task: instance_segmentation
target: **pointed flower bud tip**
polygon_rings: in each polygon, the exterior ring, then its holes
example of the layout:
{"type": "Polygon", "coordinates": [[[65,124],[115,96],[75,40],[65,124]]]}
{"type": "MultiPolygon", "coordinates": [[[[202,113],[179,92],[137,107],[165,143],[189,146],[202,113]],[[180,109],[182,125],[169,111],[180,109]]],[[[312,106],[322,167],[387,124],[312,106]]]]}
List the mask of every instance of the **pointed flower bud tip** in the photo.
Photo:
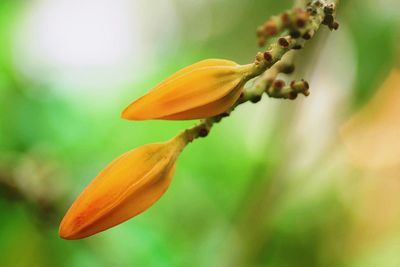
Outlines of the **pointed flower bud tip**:
{"type": "Polygon", "coordinates": [[[144,120],[153,119],[176,120],[186,120],[208,118],[222,113],[229,109],[236,101],[239,97],[243,87],[253,66],[252,64],[248,65],[240,65],[231,61],[219,59],[208,59],[185,68],[179,71],[159,84],[152,90],[128,106],[122,113],[122,117],[129,120],[144,120]]]}
{"type": "Polygon", "coordinates": [[[167,142],[155,144],[149,144],[130,151],[124,154],[115,160],[99,173],[97,176],[79,196],[67,212],[60,225],[59,234],[63,239],[79,239],[87,237],[117,225],[143,212],[155,203],[164,193],[168,188],[175,170],[175,162],[180,153],[188,141],[185,135],[182,134],[167,142]]]}

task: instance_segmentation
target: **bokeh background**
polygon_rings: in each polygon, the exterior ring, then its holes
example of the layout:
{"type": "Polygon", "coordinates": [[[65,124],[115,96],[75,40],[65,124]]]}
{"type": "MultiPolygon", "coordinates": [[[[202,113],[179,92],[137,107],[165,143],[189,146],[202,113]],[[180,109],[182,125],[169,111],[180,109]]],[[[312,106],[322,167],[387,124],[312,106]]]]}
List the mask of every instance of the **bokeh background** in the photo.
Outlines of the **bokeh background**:
{"type": "Polygon", "coordinates": [[[255,29],[269,17],[291,7],[293,1],[251,0],[103,0],[0,0],[0,266],[217,266],[239,266],[308,267],[313,266],[400,267],[400,2],[396,0],[342,0],[339,11],[340,30],[333,33],[324,28],[296,57],[297,73],[284,79],[306,78],[311,84],[311,97],[290,101],[264,98],[261,103],[243,105],[228,118],[214,128],[210,136],[192,143],[179,159],[176,174],[168,192],[148,211],[119,226],[85,240],[67,241],[58,238],[58,225],[66,210],[78,194],[105,165],[124,152],[146,143],[164,141],[196,122],[130,122],[119,119],[120,111],[133,100],[180,68],[205,58],[227,58],[244,64],[252,61],[257,51],[255,29]]]}

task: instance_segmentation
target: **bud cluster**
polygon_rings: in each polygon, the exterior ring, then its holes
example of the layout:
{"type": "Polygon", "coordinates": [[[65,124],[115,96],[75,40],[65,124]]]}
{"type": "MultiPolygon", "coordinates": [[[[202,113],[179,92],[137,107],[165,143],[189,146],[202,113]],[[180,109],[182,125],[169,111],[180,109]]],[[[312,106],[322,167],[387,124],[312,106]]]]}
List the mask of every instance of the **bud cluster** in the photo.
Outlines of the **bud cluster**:
{"type": "Polygon", "coordinates": [[[322,24],[328,26],[330,30],[338,30],[339,26],[339,24],[336,20],[335,18],[336,16],[336,5],[334,4],[329,4],[324,7],[324,18],[322,22],[322,24]]]}
{"type": "Polygon", "coordinates": [[[294,9],[286,11],[281,14],[277,16],[273,16],[262,25],[257,28],[257,41],[260,46],[264,46],[269,38],[277,35],[282,32],[287,30],[292,36],[300,37],[300,30],[306,27],[310,17],[310,14],[305,10],[301,8],[294,8],[294,9]]]}
{"type": "Polygon", "coordinates": [[[310,95],[309,88],[309,83],[303,79],[299,81],[292,81],[289,85],[284,81],[280,79],[276,79],[279,73],[284,74],[291,74],[294,72],[295,68],[294,64],[285,60],[283,60],[274,65],[272,75],[268,75],[267,71],[265,77],[260,78],[264,80],[264,91],[269,97],[273,98],[295,100],[299,94],[303,94],[306,97],[310,95]]]}
{"type": "MultiPolygon", "coordinates": [[[[336,12],[336,5],[333,3],[329,4],[325,4],[318,0],[309,2],[305,8],[295,8],[286,11],[277,16],[273,16],[262,25],[258,27],[256,32],[257,36],[257,42],[260,47],[265,46],[269,39],[282,33],[286,34],[293,39],[298,40],[296,39],[308,40],[313,37],[321,24],[328,26],[332,30],[338,30],[339,25],[335,18],[336,12]]],[[[277,43],[284,48],[288,48],[296,50],[300,49],[304,46],[302,42],[293,43],[293,42],[288,42],[287,36],[285,39],[280,38],[277,43]]],[[[271,51],[267,51],[264,55],[266,61],[274,64],[273,56],[271,51]]]]}
{"type": "Polygon", "coordinates": [[[299,94],[303,94],[306,97],[310,95],[308,82],[302,79],[301,81],[293,81],[289,84],[291,85],[286,85],[284,81],[280,80],[276,80],[270,90],[266,91],[266,92],[270,97],[294,100],[298,97],[299,94]]]}
{"type": "Polygon", "coordinates": [[[279,61],[289,50],[298,50],[303,48],[306,41],[312,38],[319,29],[321,25],[326,25],[332,30],[338,29],[339,25],[335,19],[336,7],[335,3],[327,4],[317,0],[309,3],[303,8],[294,8],[291,10],[286,11],[277,16],[274,16],[257,29],[257,41],[259,45],[264,46],[269,38],[275,37],[276,42],[272,42],[265,52],[256,54],[255,64],[257,69],[254,73],[254,77],[259,75],[279,61]]]}

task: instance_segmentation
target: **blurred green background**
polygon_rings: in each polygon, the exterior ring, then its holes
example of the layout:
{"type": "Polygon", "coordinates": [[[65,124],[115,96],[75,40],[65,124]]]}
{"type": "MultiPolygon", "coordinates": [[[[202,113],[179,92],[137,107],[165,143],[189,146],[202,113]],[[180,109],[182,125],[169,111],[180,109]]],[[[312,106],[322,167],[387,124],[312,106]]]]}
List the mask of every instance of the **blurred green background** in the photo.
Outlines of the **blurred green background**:
{"type": "Polygon", "coordinates": [[[339,135],[340,129],[360,109],[366,107],[390,73],[400,63],[400,2],[396,0],[342,0],[338,13],[341,30],[331,33],[325,28],[296,57],[297,73],[286,79],[304,78],[311,83],[311,96],[293,102],[266,98],[256,105],[245,104],[212,130],[211,135],[190,145],[179,159],[173,183],[166,194],[148,211],[121,225],[85,240],[67,241],[58,238],[58,225],[69,205],[98,172],[120,154],[143,144],[167,140],[195,122],[130,122],[119,119],[120,111],[133,100],[182,67],[206,58],[227,58],[242,64],[252,62],[257,51],[255,29],[269,17],[291,7],[293,1],[253,0],[117,0],[111,1],[79,0],[0,0],[0,266],[239,266],[308,267],[313,266],[400,267],[400,158],[396,144],[374,144],[375,139],[382,140],[387,132],[394,132],[400,138],[400,114],[393,114],[394,124],[367,142],[384,154],[390,150],[395,159],[389,167],[380,165],[372,170],[362,164],[354,164],[346,149],[346,134],[339,135]]]}

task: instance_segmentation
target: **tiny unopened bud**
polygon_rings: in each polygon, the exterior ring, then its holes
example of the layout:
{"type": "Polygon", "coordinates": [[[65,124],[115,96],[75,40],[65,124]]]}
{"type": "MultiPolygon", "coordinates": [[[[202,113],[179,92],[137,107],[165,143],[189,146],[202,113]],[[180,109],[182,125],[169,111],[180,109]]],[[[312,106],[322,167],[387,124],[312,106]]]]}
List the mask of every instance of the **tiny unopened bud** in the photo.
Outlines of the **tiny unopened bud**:
{"type": "Polygon", "coordinates": [[[296,92],[301,92],[305,91],[309,89],[309,85],[308,82],[303,79],[300,81],[292,81],[290,85],[291,89],[292,89],[296,92]]]}
{"type": "Polygon", "coordinates": [[[330,25],[330,29],[337,30],[339,29],[339,23],[335,21],[330,25]]]}
{"type": "Polygon", "coordinates": [[[204,137],[208,136],[209,132],[209,130],[207,128],[203,127],[200,129],[199,130],[199,135],[200,137],[204,137]]]}
{"type": "Polygon", "coordinates": [[[286,38],[282,37],[280,39],[279,37],[278,44],[282,47],[287,48],[289,46],[289,42],[286,38]]]}
{"type": "Polygon", "coordinates": [[[329,14],[332,15],[335,9],[335,5],[334,4],[330,4],[326,6],[325,5],[324,10],[325,14],[329,14]]]}
{"type": "Polygon", "coordinates": [[[295,92],[290,92],[288,95],[288,99],[293,100],[295,100],[298,96],[299,95],[295,92]]]}
{"type": "Polygon", "coordinates": [[[270,20],[268,21],[264,24],[264,31],[267,35],[272,36],[278,33],[278,29],[276,23],[274,21],[270,20]]]}
{"type": "Polygon", "coordinates": [[[300,28],[304,28],[306,26],[307,20],[303,18],[297,18],[296,21],[296,26],[300,28]]]}
{"type": "Polygon", "coordinates": [[[290,32],[290,35],[291,37],[296,39],[300,37],[301,35],[300,31],[294,30],[290,32]]]}
{"type": "Polygon", "coordinates": [[[319,7],[323,6],[322,5],[322,4],[319,0],[314,2],[314,6],[319,7]]]}
{"type": "Polygon", "coordinates": [[[334,21],[334,17],[332,15],[328,14],[326,15],[325,15],[323,20],[322,23],[322,24],[327,25],[331,25],[334,21]]]}
{"type": "Polygon", "coordinates": [[[272,85],[275,90],[280,90],[287,84],[282,80],[276,80],[272,83],[274,84],[272,85]]]}
{"type": "Polygon", "coordinates": [[[281,20],[283,24],[283,25],[288,26],[290,25],[290,17],[288,13],[287,12],[283,12],[281,15],[281,20]]]}
{"type": "Polygon", "coordinates": [[[312,37],[311,33],[309,32],[307,32],[303,34],[302,37],[302,38],[306,40],[310,40],[312,37]]]}
{"type": "Polygon", "coordinates": [[[267,51],[263,53],[263,56],[265,60],[269,63],[271,63],[273,59],[273,57],[271,53],[272,52],[267,51]]]}
{"type": "Polygon", "coordinates": [[[306,12],[310,15],[316,16],[315,15],[317,14],[317,10],[315,6],[313,5],[311,5],[306,8],[306,12]]]}

